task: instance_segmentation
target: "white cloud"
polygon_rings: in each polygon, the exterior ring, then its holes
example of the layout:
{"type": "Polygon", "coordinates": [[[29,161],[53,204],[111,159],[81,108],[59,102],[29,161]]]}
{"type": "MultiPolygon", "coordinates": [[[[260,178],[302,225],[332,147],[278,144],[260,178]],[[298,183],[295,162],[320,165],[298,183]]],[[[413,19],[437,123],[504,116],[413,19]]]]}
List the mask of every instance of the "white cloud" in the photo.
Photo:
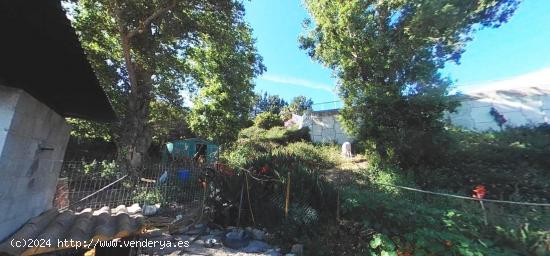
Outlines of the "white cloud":
{"type": "Polygon", "coordinates": [[[536,71],[516,76],[500,80],[490,81],[473,84],[459,86],[459,88],[466,93],[476,93],[488,91],[523,88],[526,87],[531,87],[550,86],[550,67],[542,69],[536,71]]]}
{"type": "Polygon", "coordinates": [[[335,90],[334,86],[331,86],[327,84],[315,82],[299,78],[277,75],[265,75],[259,78],[266,81],[268,81],[282,84],[286,84],[300,86],[309,88],[313,89],[322,90],[329,92],[334,95],[335,95],[335,90]]]}

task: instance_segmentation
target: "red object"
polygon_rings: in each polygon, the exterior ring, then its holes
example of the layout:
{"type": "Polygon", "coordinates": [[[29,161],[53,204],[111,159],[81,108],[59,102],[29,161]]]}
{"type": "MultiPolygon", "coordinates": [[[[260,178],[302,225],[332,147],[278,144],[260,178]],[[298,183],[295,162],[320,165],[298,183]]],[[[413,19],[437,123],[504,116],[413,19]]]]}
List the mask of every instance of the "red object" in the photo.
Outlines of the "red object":
{"type": "Polygon", "coordinates": [[[484,198],[486,194],[486,190],[485,186],[481,185],[477,185],[473,191],[474,193],[473,197],[475,198],[482,199],[484,198]]]}
{"type": "Polygon", "coordinates": [[[207,187],[207,183],[205,179],[201,178],[198,179],[199,186],[203,187],[201,188],[205,188],[207,187]]]}
{"type": "Polygon", "coordinates": [[[411,252],[407,251],[402,251],[398,250],[397,253],[398,256],[413,256],[413,254],[411,252]]]}
{"type": "Polygon", "coordinates": [[[228,176],[232,176],[236,174],[235,173],[233,169],[226,165],[218,162],[216,163],[215,164],[215,168],[219,171],[228,176]]]}
{"type": "Polygon", "coordinates": [[[269,167],[266,165],[264,165],[264,166],[260,168],[260,174],[265,174],[269,173],[269,167]]]}

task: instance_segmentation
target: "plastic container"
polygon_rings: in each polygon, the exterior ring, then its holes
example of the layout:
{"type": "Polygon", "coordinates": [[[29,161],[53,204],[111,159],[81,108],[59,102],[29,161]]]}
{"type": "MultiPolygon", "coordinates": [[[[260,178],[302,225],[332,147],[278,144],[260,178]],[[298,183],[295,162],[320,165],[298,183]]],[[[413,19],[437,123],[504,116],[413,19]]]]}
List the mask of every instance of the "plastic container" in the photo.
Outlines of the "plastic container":
{"type": "Polygon", "coordinates": [[[189,180],[190,176],[190,171],[188,170],[179,170],[177,173],[178,179],[182,181],[186,181],[189,180]]]}

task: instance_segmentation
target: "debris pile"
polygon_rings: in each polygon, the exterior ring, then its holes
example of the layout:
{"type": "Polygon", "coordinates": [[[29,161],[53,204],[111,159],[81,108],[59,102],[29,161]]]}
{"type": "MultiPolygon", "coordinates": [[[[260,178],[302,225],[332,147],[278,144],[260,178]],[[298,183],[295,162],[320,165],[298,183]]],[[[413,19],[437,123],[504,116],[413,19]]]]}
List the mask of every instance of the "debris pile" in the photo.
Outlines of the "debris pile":
{"type": "Polygon", "coordinates": [[[173,244],[179,241],[186,241],[185,246],[178,248],[157,247],[142,248],[141,255],[181,255],[181,253],[203,255],[247,255],[251,254],[258,255],[282,255],[279,248],[269,245],[266,241],[269,235],[266,231],[249,227],[245,229],[234,227],[223,228],[213,224],[208,225],[201,223],[185,227],[183,231],[170,234],[167,229],[150,229],[141,239],[147,239],[150,241],[169,241],[173,244]]]}

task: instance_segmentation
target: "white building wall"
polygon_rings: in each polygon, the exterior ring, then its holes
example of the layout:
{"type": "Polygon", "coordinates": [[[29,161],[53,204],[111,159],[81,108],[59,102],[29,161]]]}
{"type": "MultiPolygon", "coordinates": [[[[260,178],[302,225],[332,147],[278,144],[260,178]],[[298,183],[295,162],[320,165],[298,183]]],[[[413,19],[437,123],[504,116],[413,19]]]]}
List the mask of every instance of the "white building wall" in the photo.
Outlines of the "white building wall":
{"type": "MultiPolygon", "coordinates": [[[[500,129],[490,112],[493,107],[508,120],[503,127],[515,127],[527,125],[539,125],[545,123],[550,123],[550,85],[544,86],[523,87],[521,86],[500,90],[496,89],[476,92],[460,96],[459,100],[461,104],[454,113],[447,113],[446,117],[452,125],[475,131],[500,130],[500,129]]],[[[309,112],[304,115],[303,122],[303,126],[309,127],[312,141],[319,143],[329,143],[334,142],[341,144],[346,141],[353,141],[343,130],[337,119],[338,114],[338,110],[327,110],[325,111],[319,111],[309,112]]]]}
{"type": "Polygon", "coordinates": [[[493,116],[489,113],[493,107],[508,120],[503,127],[514,127],[526,125],[538,125],[549,122],[550,114],[550,90],[538,87],[531,87],[512,90],[491,91],[469,95],[462,97],[461,104],[456,110],[456,112],[446,115],[453,125],[467,129],[479,131],[494,130],[500,130],[493,116]]]}
{"type": "Polygon", "coordinates": [[[22,90],[6,87],[0,85],[0,208],[2,212],[0,216],[0,241],[9,236],[29,219],[52,207],[52,202],[56,188],[57,181],[69,136],[70,129],[64,118],[22,90]]]}
{"type": "Polygon", "coordinates": [[[337,119],[338,114],[338,110],[328,110],[326,111],[320,111],[308,112],[304,115],[303,122],[303,126],[309,128],[312,141],[318,143],[336,143],[341,144],[347,141],[353,141],[344,131],[337,119]]]}

